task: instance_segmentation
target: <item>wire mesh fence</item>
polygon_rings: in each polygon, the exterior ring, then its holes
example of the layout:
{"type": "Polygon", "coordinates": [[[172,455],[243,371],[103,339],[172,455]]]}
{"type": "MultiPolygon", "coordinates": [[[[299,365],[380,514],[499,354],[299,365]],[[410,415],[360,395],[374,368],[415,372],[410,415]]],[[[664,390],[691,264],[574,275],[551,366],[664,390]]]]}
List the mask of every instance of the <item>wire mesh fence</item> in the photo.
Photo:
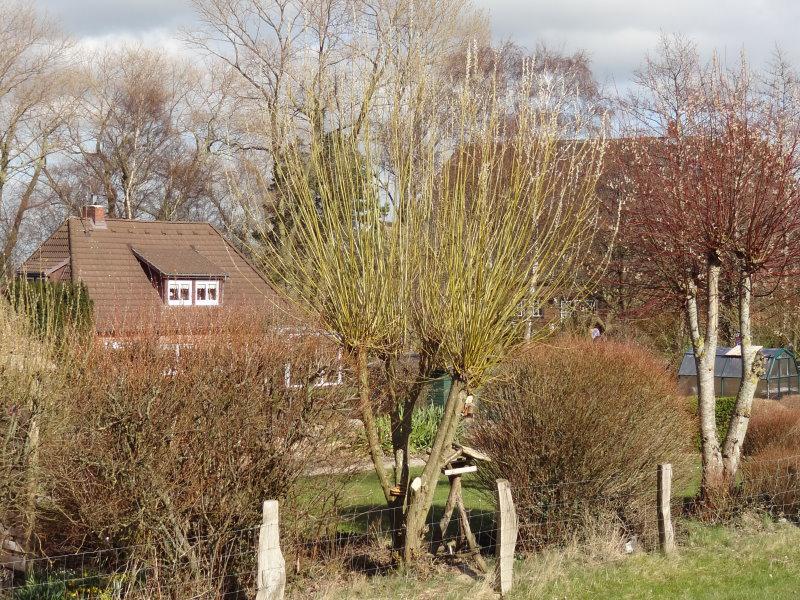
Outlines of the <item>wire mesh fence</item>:
{"type": "MultiPolygon", "coordinates": [[[[11,578],[9,569],[0,587],[0,598],[73,598],[82,600],[128,598],[254,598],[260,579],[267,577],[272,566],[257,564],[261,523],[246,527],[188,537],[181,547],[167,548],[153,541],[50,556],[25,557],[25,571],[11,578]]],[[[608,560],[619,559],[629,553],[658,550],[657,475],[655,465],[648,479],[653,493],[647,497],[617,489],[602,493],[602,480],[557,481],[523,490],[512,488],[518,522],[517,554],[526,554],[569,539],[579,542],[591,535],[604,535],[616,545],[617,552],[608,552],[608,560]],[[580,495],[581,488],[593,492],[580,495]]],[[[401,514],[396,508],[362,507],[327,515],[307,515],[282,522],[279,542],[273,550],[281,552],[285,563],[273,568],[280,569],[291,584],[330,568],[370,576],[396,572],[398,554],[394,551],[405,535],[401,514]]],[[[489,504],[464,507],[466,521],[455,517],[444,522],[442,505],[430,511],[423,534],[423,548],[441,564],[457,564],[477,575],[493,570],[500,530],[496,510],[489,504]]],[[[800,455],[771,460],[747,461],[742,465],[742,476],[729,500],[733,510],[754,509],[793,521],[800,516],[800,455]]],[[[688,515],[697,491],[678,491],[668,501],[680,546],[684,517],[688,515]]]]}

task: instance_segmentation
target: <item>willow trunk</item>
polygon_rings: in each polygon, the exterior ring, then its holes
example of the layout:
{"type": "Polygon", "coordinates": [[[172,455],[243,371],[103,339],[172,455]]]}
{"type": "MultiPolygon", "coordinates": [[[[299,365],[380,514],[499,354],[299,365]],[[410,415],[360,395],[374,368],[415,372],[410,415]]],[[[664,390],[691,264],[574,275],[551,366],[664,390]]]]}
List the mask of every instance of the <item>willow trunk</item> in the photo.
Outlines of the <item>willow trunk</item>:
{"type": "Polygon", "coordinates": [[[431,453],[420,477],[420,488],[409,495],[409,503],[406,515],[406,530],[403,557],[408,564],[416,559],[420,554],[427,517],[431,507],[440,472],[447,457],[450,453],[463,408],[465,393],[465,384],[460,378],[454,377],[443,411],[443,416],[431,449],[431,453]]]}

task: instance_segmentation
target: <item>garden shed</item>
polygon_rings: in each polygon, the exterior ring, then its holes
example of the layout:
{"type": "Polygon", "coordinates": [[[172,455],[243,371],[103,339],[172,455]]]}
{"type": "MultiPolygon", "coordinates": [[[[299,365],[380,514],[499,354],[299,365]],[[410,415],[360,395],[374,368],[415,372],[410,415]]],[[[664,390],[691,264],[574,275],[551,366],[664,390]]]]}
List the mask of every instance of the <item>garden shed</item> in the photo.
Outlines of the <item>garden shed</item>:
{"type": "MultiPolygon", "coordinates": [[[[760,352],[766,357],[765,372],[757,386],[756,397],[774,399],[785,395],[798,394],[800,387],[800,376],[795,355],[791,350],[784,348],[760,348],[760,352]]],[[[735,396],[740,386],[742,366],[740,346],[732,347],[721,347],[717,349],[715,364],[715,396],[735,396]]],[[[678,374],[679,387],[683,395],[696,395],[697,391],[695,358],[692,351],[687,351],[684,355],[678,374]]]]}

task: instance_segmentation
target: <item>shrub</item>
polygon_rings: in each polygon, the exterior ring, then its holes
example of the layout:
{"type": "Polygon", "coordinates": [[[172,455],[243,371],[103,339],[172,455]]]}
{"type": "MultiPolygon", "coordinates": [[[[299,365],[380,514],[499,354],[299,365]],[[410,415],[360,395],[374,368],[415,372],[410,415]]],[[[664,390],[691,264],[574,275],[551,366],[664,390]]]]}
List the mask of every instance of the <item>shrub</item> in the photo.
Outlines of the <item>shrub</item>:
{"type": "Polygon", "coordinates": [[[771,447],[781,447],[789,449],[798,449],[800,442],[800,408],[787,408],[776,402],[771,401],[755,400],[752,413],[743,445],[743,455],[754,457],[758,455],[771,447]]]}
{"type": "Polygon", "coordinates": [[[745,459],[742,464],[742,482],[740,490],[740,500],[742,505],[760,508],[776,516],[786,516],[796,520],[800,517],[800,456],[796,450],[779,445],[769,445],[753,456],[745,459]]]}
{"type": "MultiPolygon", "coordinates": [[[[725,441],[731,417],[735,406],[736,398],[725,396],[716,398],[715,417],[715,421],[718,438],[721,444],[725,441]]],[[[691,410],[697,421],[696,447],[700,450],[699,413],[698,400],[696,396],[691,396],[690,401],[691,410]]]]}
{"type": "MultiPolygon", "coordinates": [[[[428,405],[427,406],[415,408],[412,417],[412,430],[409,440],[409,448],[412,453],[422,453],[432,446],[444,410],[442,406],[428,405]]],[[[377,420],[379,434],[384,451],[391,452],[392,448],[391,433],[391,423],[389,415],[382,415],[377,420]]],[[[456,435],[457,440],[461,435],[461,428],[456,435]]]]}
{"type": "Polygon", "coordinates": [[[478,476],[490,487],[499,476],[510,481],[521,524],[521,543],[526,549],[566,541],[591,522],[615,522],[627,534],[648,535],[652,532],[656,484],[656,465],[661,462],[672,462],[678,490],[688,476],[692,459],[692,417],[676,396],[676,385],[662,361],[640,347],[612,342],[595,343],[564,338],[553,346],[534,346],[519,354],[508,364],[499,378],[481,393],[482,416],[470,428],[470,442],[489,454],[493,462],[479,469],[478,476]]]}
{"type": "MultiPolygon", "coordinates": [[[[213,597],[251,586],[255,557],[255,538],[263,499],[291,500],[296,485],[313,461],[314,467],[333,451],[333,442],[343,429],[338,409],[347,391],[342,387],[285,386],[285,363],[291,362],[293,383],[306,381],[335,359],[335,352],[311,340],[288,339],[277,334],[250,332],[243,329],[221,331],[183,345],[179,352],[154,336],[129,342],[112,351],[96,344],[85,349],[86,358],[70,367],[65,416],[70,425],[66,435],[48,444],[46,460],[50,486],[47,495],[51,504],[42,508],[48,524],[41,536],[49,553],[92,552],[108,553],[112,548],[122,548],[113,558],[129,573],[145,572],[146,597],[213,597]]],[[[291,503],[283,502],[282,527],[287,536],[291,529],[291,503]]]]}
{"type": "Polygon", "coordinates": [[[85,285],[81,283],[76,284],[68,281],[60,282],[52,282],[44,280],[34,281],[19,278],[6,287],[6,295],[11,305],[18,313],[26,315],[39,335],[61,335],[68,326],[88,331],[92,326],[92,304],[85,285]]]}
{"type": "Polygon", "coordinates": [[[769,401],[758,401],[755,405],[743,447],[745,458],[742,465],[742,479],[740,494],[742,504],[761,508],[779,516],[800,517],[800,441],[800,409],[785,407],[778,403],[769,401]]]}
{"type": "Polygon", "coordinates": [[[71,346],[66,341],[74,338],[68,331],[62,331],[58,339],[42,337],[27,317],[14,311],[4,298],[0,297],[0,499],[0,523],[3,529],[8,529],[14,539],[32,551],[36,551],[36,500],[41,491],[40,482],[43,477],[40,456],[41,441],[58,435],[64,421],[61,417],[62,397],[65,377],[58,365],[70,352],[63,353],[71,346]]]}

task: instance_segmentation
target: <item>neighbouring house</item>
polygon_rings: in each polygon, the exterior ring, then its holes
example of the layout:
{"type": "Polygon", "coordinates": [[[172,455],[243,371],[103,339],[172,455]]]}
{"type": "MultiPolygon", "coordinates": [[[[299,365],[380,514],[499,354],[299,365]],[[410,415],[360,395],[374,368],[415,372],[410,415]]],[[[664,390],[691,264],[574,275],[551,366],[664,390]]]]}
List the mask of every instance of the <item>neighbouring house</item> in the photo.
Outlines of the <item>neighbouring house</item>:
{"type": "MultiPolygon", "coordinates": [[[[795,354],[788,348],[758,348],[765,358],[765,369],[757,384],[756,397],[771,399],[779,398],[786,395],[797,395],[800,391],[800,374],[795,354]]],[[[741,349],[739,345],[732,347],[718,347],[715,360],[714,375],[715,396],[736,396],[741,382],[742,370],[741,349]]],[[[679,389],[683,395],[692,396],[697,395],[696,366],[693,351],[687,351],[684,355],[678,374],[679,389]]]]}
{"type": "Polygon", "coordinates": [[[204,316],[250,311],[261,316],[280,318],[282,304],[270,284],[238,249],[227,240],[217,228],[207,222],[168,222],[107,218],[102,205],[83,206],[81,217],[69,217],[21,266],[19,273],[31,280],[69,281],[84,284],[92,302],[96,331],[102,337],[123,337],[146,325],[156,324],[161,332],[171,323],[191,321],[204,316]]]}

